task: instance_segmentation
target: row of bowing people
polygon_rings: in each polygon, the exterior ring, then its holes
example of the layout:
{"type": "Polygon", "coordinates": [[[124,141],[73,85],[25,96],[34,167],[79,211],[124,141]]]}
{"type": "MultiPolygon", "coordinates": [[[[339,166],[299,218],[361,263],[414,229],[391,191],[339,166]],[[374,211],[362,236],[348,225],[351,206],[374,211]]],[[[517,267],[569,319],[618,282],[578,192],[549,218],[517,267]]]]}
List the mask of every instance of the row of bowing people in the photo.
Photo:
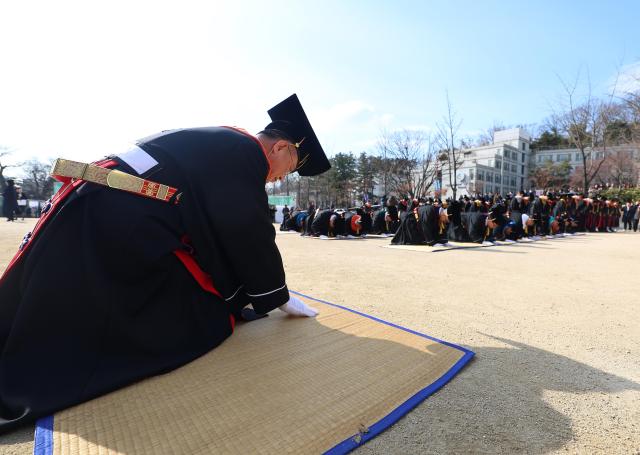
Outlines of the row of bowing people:
{"type": "Polygon", "coordinates": [[[295,210],[286,215],[280,227],[284,231],[295,231],[303,235],[319,237],[359,237],[372,234],[390,236],[393,244],[423,244],[433,246],[450,242],[494,243],[498,241],[514,242],[522,239],[535,240],[548,236],[569,235],[581,232],[613,232],[618,229],[622,212],[619,201],[598,197],[588,198],[581,194],[563,193],[550,193],[538,195],[520,192],[514,196],[508,195],[504,198],[499,195],[472,198],[465,196],[455,200],[395,198],[390,198],[385,207],[376,206],[366,203],[359,207],[344,209],[295,210]]]}

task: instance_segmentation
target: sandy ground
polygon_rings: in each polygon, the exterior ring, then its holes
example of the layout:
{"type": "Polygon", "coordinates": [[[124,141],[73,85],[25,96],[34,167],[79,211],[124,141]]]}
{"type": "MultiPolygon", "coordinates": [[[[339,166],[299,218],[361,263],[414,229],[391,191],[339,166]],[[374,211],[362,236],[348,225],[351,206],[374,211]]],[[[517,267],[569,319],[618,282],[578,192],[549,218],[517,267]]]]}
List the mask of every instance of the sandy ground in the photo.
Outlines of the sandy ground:
{"type": "MultiPolygon", "coordinates": [[[[415,453],[640,453],[640,233],[598,234],[508,246],[437,252],[419,252],[380,248],[390,240],[323,241],[279,234],[277,238],[285,264],[289,288],[312,296],[337,303],[472,349],[478,356],[453,380],[391,428],[358,450],[360,454],[415,453]]],[[[0,223],[0,269],[4,268],[30,223],[0,223]]],[[[0,437],[0,454],[31,454],[33,428],[25,428],[0,437]]]]}

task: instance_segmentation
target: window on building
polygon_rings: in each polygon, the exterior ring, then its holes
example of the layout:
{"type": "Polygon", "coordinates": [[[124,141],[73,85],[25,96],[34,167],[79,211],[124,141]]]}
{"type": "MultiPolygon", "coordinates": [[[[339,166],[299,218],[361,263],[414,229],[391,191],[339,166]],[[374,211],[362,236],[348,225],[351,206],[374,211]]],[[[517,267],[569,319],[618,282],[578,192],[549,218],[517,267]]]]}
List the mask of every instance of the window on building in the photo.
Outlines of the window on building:
{"type": "Polygon", "coordinates": [[[511,167],[511,172],[516,173],[517,171],[517,166],[514,164],[512,164],[511,167]]]}
{"type": "Polygon", "coordinates": [[[580,161],[581,159],[581,153],[575,153],[575,161],[580,161]]]}
{"type": "Polygon", "coordinates": [[[502,165],[502,161],[498,160],[496,160],[495,163],[495,168],[496,168],[500,169],[502,165]]]}
{"type": "Polygon", "coordinates": [[[522,144],[522,149],[524,152],[525,149],[525,145],[527,144],[523,143],[522,144]]]}
{"type": "Polygon", "coordinates": [[[512,188],[513,187],[517,186],[516,185],[516,181],[515,177],[512,177],[510,180],[512,188]]]}
{"type": "Polygon", "coordinates": [[[496,174],[494,179],[495,183],[501,183],[501,176],[498,174],[496,174]]]}
{"type": "Polygon", "coordinates": [[[536,162],[538,163],[542,162],[542,157],[543,159],[542,155],[538,155],[536,158],[536,162]]]}
{"type": "Polygon", "coordinates": [[[469,179],[472,180],[474,179],[474,171],[475,170],[471,169],[469,171],[469,179]]]}
{"type": "Polygon", "coordinates": [[[500,186],[496,186],[495,188],[495,192],[499,194],[501,190],[500,186]]]}
{"type": "Polygon", "coordinates": [[[509,164],[506,162],[504,162],[503,165],[503,169],[508,171],[509,167],[509,164]]]}
{"type": "Polygon", "coordinates": [[[604,159],[604,152],[600,151],[601,152],[596,152],[596,159],[604,159]]]}
{"type": "Polygon", "coordinates": [[[524,177],[521,177],[520,180],[520,188],[523,188],[524,186],[524,177]]]}
{"type": "Polygon", "coordinates": [[[484,172],[482,171],[477,171],[477,180],[482,181],[484,180],[484,172]]]}
{"type": "Polygon", "coordinates": [[[521,174],[524,174],[525,172],[525,166],[523,165],[521,165],[521,174]]]}
{"type": "Polygon", "coordinates": [[[552,162],[553,160],[553,155],[549,155],[545,157],[545,161],[547,161],[552,162]]]}
{"type": "Polygon", "coordinates": [[[493,180],[493,174],[488,172],[487,171],[486,177],[486,181],[488,182],[492,182],[493,180]]]}
{"type": "Polygon", "coordinates": [[[490,185],[486,185],[486,191],[489,193],[493,192],[492,191],[492,186],[490,185]]]}
{"type": "Polygon", "coordinates": [[[525,157],[527,156],[523,153],[521,155],[522,163],[524,163],[526,159],[525,157]]]}

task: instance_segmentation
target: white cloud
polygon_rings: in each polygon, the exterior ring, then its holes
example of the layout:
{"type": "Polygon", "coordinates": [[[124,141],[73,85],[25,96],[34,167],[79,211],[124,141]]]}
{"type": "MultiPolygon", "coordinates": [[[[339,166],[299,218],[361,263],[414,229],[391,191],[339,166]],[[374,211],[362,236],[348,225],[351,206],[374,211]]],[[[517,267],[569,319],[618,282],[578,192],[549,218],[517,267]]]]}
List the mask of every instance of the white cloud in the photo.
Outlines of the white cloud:
{"type": "Polygon", "coordinates": [[[322,132],[328,132],[336,129],[340,129],[349,124],[355,122],[360,122],[368,120],[375,110],[371,105],[359,100],[353,100],[337,104],[330,107],[331,108],[316,111],[313,120],[314,128],[322,132]]]}
{"type": "Polygon", "coordinates": [[[623,94],[633,92],[640,91],[640,62],[636,62],[631,64],[623,66],[618,74],[612,77],[609,85],[612,90],[615,89],[616,94],[623,94]]]}

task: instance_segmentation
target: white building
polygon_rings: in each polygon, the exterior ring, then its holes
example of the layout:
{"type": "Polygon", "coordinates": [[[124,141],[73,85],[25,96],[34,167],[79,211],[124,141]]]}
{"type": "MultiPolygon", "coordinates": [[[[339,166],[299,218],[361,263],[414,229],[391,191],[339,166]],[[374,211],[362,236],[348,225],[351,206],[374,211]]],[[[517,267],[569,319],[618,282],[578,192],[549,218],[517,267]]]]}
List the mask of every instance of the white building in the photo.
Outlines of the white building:
{"type": "MultiPolygon", "coordinates": [[[[531,151],[530,147],[531,141],[530,135],[520,128],[515,128],[507,130],[496,131],[493,144],[462,150],[461,154],[462,162],[457,171],[457,195],[468,195],[478,193],[499,193],[504,194],[533,189],[530,183],[529,172],[534,167],[543,165],[548,162],[556,164],[567,161],[570,165],[572,170],[583,165],[581,152],[575,148],[540,150],[531,151]]],[[[616,153],[621,152],[627,153],[633,160],[640,161],[640,148],[631,145],[609,146],[606,151],[598,150],[588,153],[588,159],[599,160],[616,153]]],[[[452,190],[446,166],[442,173],[442,188],[446,191],[445,196],[452,196],[452,190]]]]}
{"type": "MultiPolygon", "coordinates": [[[[531,158],[531,136],[521,128],[515,128],[495,132],[493,144],[489,145],[462,150],[461,155],[462,164],[458,167],[456,175],[457,185],[457,196],[479,193],[491,193],[495,192],[503,194],[529,188],[528,174],[531,158]]],[[[452,196],[452,189],[447,166],[442,171],[442,189],[445,196],[452,196]]]]}
{"type": "MultiPolygon", "coordinates": [[[[559,163],[565,161],[570,163],[572,169],[583,164],[582,155],[579,149],[573,148],[561,149],[536,150],[531,163],[532,165],[539,166],[543,165],[547,162],[559,163]]],[[[587,159],[599,160],[604,158],[605,154],[610,157],[611,155],[620,152],[629,153],[629,157],[637,161],[640,160],[640,149],[632,145],[618,145],[616,146],[610,146],[606,148],[606,153],[603,149],[592,152],[588,149],[586,151],[587,159]]]]}

